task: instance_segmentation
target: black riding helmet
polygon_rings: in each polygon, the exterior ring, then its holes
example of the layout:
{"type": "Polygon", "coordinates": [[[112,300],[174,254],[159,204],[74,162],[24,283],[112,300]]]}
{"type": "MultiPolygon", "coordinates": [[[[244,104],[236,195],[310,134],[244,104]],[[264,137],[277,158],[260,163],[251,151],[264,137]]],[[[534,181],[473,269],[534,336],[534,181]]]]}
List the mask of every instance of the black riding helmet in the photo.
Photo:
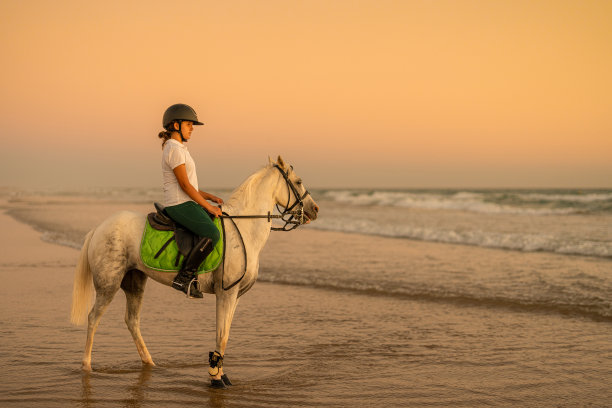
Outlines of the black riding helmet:
{"type": "Polygon", "coordinates": [[[203,123],[198,121],[197,115],[194,109],[188,105],[184,104],[174,104],[166,109],[163,116],[162,125],[165,129],[170,131],[174,131],[175,129],[169,127],[174,122],[178,122],[179,126],[179,130],[178,131],[181,136],[181,140],[185,141],[182,134],[181,127],[181,123],[184,121],[191,121],[195,125],[203,125],[203,123]]]}

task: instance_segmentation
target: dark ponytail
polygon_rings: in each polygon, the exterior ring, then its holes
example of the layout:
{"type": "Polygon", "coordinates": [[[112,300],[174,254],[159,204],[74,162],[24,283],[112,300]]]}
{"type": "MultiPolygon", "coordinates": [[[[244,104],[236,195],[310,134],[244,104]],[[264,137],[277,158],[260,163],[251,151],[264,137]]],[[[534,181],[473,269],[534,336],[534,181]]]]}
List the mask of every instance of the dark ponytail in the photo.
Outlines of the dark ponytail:
{"type": "Polygon", "coordinates": [[[172,132],[168,130],[164,130],[166,131],[159,132],[158,137],[163,140],[162,145],[162,149],[167,141],[171,138],[172,132]]]}

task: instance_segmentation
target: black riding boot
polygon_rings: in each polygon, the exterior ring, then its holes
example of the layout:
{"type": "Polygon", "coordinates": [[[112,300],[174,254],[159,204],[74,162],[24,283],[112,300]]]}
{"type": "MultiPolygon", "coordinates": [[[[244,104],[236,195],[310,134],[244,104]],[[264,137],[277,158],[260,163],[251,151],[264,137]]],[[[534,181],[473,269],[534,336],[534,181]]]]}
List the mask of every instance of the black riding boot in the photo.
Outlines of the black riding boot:
{"type": "Polygon", "coordinates": [[[196,272],[199,266],[213,250],[212,240],[209,238],[202,238],[193,248],[184,261],[182,266],[179,272],[176,276],[173,282],[172,287],[185,293],[194,298],[203,298],[203,293],[199,290],[196,272]]]}

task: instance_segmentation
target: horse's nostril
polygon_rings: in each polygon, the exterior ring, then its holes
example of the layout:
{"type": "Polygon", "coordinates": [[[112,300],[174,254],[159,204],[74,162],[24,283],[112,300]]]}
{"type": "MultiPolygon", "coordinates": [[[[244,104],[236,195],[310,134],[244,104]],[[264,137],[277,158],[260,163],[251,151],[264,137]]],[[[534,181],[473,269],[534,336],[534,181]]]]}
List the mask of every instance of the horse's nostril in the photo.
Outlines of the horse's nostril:
{"type": "Polygon", "coordinates": [[[314,207],[315,212],[319,212],[319,208],[316,204],[314,207]]]}

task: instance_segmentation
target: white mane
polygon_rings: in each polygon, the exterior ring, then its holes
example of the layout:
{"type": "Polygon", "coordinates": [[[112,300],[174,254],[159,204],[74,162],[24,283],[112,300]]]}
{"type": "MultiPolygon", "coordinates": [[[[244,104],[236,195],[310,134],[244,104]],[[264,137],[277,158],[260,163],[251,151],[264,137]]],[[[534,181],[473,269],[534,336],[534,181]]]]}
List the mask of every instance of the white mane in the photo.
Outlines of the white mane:
{"type": "Polygon", "coordinates": [[[231,210],[234,210],[246,204],[258,200],[255,196],[255,187],[264,177],[269,169],[272,168],[272,164],[269,164],[250,176],[232,192],[229,198],[224,206],[231,210]]]}

